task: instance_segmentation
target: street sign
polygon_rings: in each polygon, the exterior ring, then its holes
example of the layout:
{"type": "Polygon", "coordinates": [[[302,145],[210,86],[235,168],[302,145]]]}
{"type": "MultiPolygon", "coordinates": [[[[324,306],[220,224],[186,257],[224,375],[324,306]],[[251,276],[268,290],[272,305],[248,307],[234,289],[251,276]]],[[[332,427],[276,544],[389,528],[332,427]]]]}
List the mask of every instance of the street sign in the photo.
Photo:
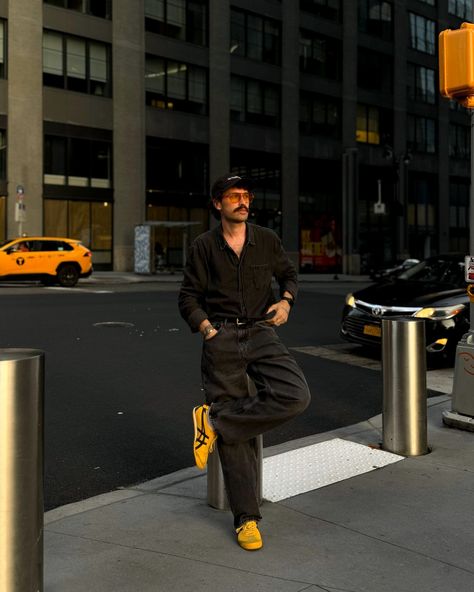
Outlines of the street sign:
{"type": "Polygon", "coordinates": [[[466,256],[465,259],[465,279],[467,283],[474,283],[474,256],[466,256]]]}
{"type": "Polygon", "coordinates": [[[377,214],[382,215],[386,213],[386,210],[385,203],[381,202],[375,202],[374,205],[374,213],[377,214]]]}
{"type": "Polygon", "coordinates": [[[15,205],[15,222],[21,223],[22,222],[26,222],[26,207],[24,203],[25,202],[17,202],[15,205]]]}

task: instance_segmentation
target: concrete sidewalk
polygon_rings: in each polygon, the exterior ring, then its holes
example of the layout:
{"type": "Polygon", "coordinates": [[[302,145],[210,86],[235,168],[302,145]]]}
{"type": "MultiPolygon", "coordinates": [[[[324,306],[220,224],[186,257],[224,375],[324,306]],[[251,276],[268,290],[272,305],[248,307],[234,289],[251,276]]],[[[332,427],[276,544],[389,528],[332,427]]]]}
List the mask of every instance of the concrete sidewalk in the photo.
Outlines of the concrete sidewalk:
{"type": "MultiPolygon", "coordinates": [[[[473,560],[472,502],[474,491],[474,434],[444,427],[441,418],[442,410],[451,408],[450,396],[445,395],[429,399],[428,422],[431,453],[425,456],[404,459],[384,467],[274,503],[263,502],[261,530],[264,540],[264,549],[251,553],[241,550],[236,543],[230,513],[211,509],[206,502],[206,475],[193,467],[137,486],[117,491],[47,512],[45,518],[45,592],[149,592],[153,591],[200,592],[211,590],[221,592],[295,592],[323,590],[335,592],[470,592],[473,588],[474,565],[473,560]]],[[[366,445],[377,445],[381,440],[381,415],[361,424],[265,449],[265,457],[338,438],[366,445]]]]}

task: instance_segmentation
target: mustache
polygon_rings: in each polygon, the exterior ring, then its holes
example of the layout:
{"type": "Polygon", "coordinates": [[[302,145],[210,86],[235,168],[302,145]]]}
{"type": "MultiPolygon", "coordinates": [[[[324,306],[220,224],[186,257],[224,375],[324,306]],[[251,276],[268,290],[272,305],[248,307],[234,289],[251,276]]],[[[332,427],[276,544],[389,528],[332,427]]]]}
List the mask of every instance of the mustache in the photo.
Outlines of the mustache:
{"type": "Polygon", "coordinates": [[[239,212],[237,211],[243,210],[247,212],[249,212],[249,210],[246,206],[242,205],[240,206],[233,211],[235,212],[239,212]]]}

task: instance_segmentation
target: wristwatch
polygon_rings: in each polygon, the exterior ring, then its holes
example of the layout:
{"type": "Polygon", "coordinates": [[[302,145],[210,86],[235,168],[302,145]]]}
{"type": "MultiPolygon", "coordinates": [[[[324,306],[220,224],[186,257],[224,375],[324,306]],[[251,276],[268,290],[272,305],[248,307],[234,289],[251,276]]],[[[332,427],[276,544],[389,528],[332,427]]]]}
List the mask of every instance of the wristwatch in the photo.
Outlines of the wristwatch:
{"type": "Polygon", "coordinates": [[[293,307],[294,303],[294,299],[290,297],[286,296],[282,296],[281,299],[287,301],[289,303],[290,307],[293,307]]]}

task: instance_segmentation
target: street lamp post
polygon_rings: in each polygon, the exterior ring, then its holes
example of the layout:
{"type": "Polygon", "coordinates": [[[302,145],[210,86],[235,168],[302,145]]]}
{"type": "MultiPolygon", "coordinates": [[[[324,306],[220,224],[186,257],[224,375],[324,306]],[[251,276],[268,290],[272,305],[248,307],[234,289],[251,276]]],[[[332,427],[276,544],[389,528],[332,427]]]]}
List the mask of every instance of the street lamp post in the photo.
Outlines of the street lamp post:
{"type": "Polygon", "coordinates": [[[396,218],[395,229],[395,254],[397,259],[403,260],[409,257],[408,240],[408,167],[412,159],[411,151],[408,149],[401,153],[397,156],[391,146],[386,145],[383,154],[384,158],[392,163],[394,179],[394,209],[396,218]]]}

